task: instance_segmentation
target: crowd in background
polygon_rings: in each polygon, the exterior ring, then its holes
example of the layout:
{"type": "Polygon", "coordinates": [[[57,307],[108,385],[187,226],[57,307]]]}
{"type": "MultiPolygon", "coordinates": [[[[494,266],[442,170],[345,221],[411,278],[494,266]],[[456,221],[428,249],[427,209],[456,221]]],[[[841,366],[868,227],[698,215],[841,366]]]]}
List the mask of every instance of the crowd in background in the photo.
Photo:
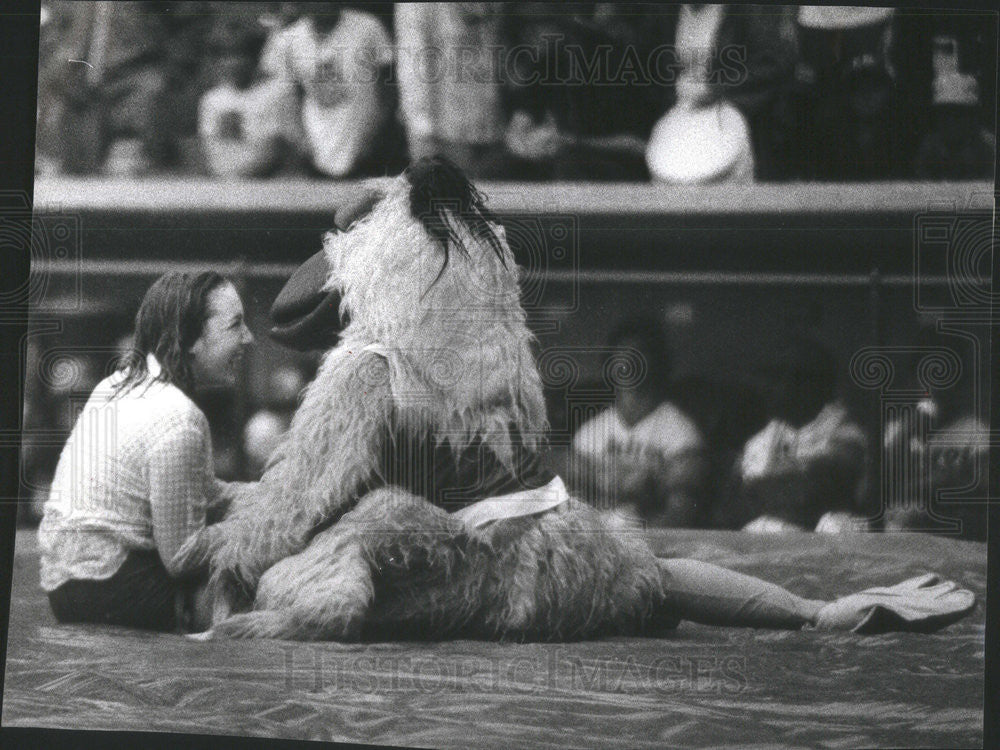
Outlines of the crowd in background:
{"type": "MultiPolygon", "coordinates": [[[[37,151],[38,173],[132,177],[161,174],[260,177],[350,178],[397,172],[413,157],[444,153],[476,179],[657,181],[679,184],[795,180],[960,179],[993,177],[996,31],[987,16],[844,7],[685,5],[606,3],[456,3],[396,4],[152,2],[44,2],[40,43],[37,151]]],[[[846,366],[817,341],[799,337],[769,363],[766,389],[738,403],[741,412],[760,416],[735,426],[702,409],[671,373],[669,350],[656,321],[632,321],[617,328],[609,344],[638,351],[651,366],[642,384],[614,389],[614,405],[578,428],[564,470],[574,491],[596,505],[612,504],[653,526],[744,528],[752,531],[941,528],[941,518],[964,514],[964,535],[985,534],[980,508],[932,504],[939,489],[982,484],[988,429],[958,386],[918,399],[878,436],[838,399],[837,376],[846,366]],[[877,465],[894,481],[872,492],[877,465]],[[893,506],[884,512],[871,499],[881,497],[893,506]]],[[[261,470],[287,426],[310,367],[285,365],[268,372],[265,396],[239,409],[219,398],[201,405],[214,427],[216,472],[225,479],[253,479],[261,470]]],[[[24,418],[26,432],[63,435],[73,426],[72,398],[96,384],[108,362],[81,354],[65,365],[76,373],[71,379],[28,377],[24,418]]],[[[24,519],[30,520],[51,479],[61,440],[25,442],[22,473],[24,519]]],[[[27,371],[40,372],[29,345],[27,371]]]]}
{"type": "MultiPolygon", "coordinates": [[[[893,417],[876,428],[846,404],[841,376],[847,365],[813,335],[789,335],[781,351],[764,353],[759,363],[750,365],[762,385],[741,391],[720,392],[699,400],[697,380],[674,377],[671,348],[662,322],[651,316],[621,320],[610,336],[601,381],[591,392],[608,391],[609,399],[593,401],[595,416],[575,426],[570,446],[556,446],[547,459],[576,495],[599,507],[616,510],[650,527],[742,529],[762,533],[812,530],[830,533],[907,530],[957,534],[951,523],[959,519],[964,538],[985,539],[985,504],[944,499],[940,491],[986,497],[989,428],[984,415],[976,413],[970,367],[961,367],[962,379],[944,388],[928,388],[919,380],[918,363],[922,352],[953,347],[954,339],[937,332],[933,322],[926,323],[912,343],[914,356],[907,379],[915,398],[896,405],[893,417]],[[614,357],[640,362],[641,378],[615,377],[614,357]],[[881,467],[873,460],[881,440],[881,467]]],[[[216,475],[225,480],[258,479],[286,430],[315,363],[308,359],[266,367],[264,388],[238,410],[230,395],[212,391],[197,399],[212,427],[216,475]]],[[[49,372],[29,345],[24,426],[34,437],[25,441],[22,456],[22,522],[36,522],[64,440],[38,440],[37,435],[67,435],[74,418],[73,402],[86,398],[96,383],[130,347],[130,339],[123,336],[113,357],[75,355],[59,364],[67,373],[49,372]]]]}
{"type": "Polygon", "coordinates": [[[955,534],[971,539],[985,539],[988,441],[989,427],[974,403],[973,368],[966,366],[948,388],[929,387],[919,372],[921,358],[929,351],[952,348],[953,340],[937,331],[934,321],[925,321],[912,345],[912,358],[905,379],[915,398],[895,404],[893,412],[875,428],[846,405],[839,375],[846,366],[813,334],[791,333],[779,352],[767,355],[756,367],[766,386],[754,393],[739,395],[721,410],[706,409],[692,396],[690,384],[671,376],[671,355],[663,327],[653,317],[622,321],[610,336],[611,351],[627,350],[643,358],[649,373],[637,383],[617,383],[613,405],[582,425],[574,436],[568,472],[573,490],[592,503],[626,512],[649,526],[739,528],[749,532],[772,533],[813,530],[828,533],[871,531],[921,531],[955,534]],[[751,417],[733,431],[734,412],[751,417]]]}
{"type": "Polygon", "coordinates": [[[397,172],[411,157],[444,153],[475,178],[530,180],[654,180],[675,183],[811,180],[971,179],[992,177],[995,146],[996,26],[985,14],[908,12],[866,7],[681,5],[614,3],[452,3],[398,4],[155,2],[44,2],[40,43],[37,164],[39,174],[290,176],[348,178],[397,172]]]}

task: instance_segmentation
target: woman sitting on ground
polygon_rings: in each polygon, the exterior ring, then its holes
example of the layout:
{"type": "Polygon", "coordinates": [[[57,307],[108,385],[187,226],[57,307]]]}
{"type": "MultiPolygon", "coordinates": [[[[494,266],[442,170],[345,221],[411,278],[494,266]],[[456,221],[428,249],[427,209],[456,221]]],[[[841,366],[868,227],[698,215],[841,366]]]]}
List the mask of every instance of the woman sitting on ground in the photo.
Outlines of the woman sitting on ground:
{"type": "Polygon", "coordinates": [[[169,631],[182,627],[191,607],[183,604],[196,590],[198,571],[172,565],[173,555],[189,536],[223,515],[236,487],[215,479],[208,420],[191,398],[196,390],[235,386],[245,350],[254,339],[245,324],[243,307],[234,285],[215,272],[185,274],[173,272],[160,277],[147,291],[136,317],[134,349],[120,370],[99,383],[88,400],[62,452],[39,530],[41,554],[41,583],[59,622],[103,623],[169,631]]]}

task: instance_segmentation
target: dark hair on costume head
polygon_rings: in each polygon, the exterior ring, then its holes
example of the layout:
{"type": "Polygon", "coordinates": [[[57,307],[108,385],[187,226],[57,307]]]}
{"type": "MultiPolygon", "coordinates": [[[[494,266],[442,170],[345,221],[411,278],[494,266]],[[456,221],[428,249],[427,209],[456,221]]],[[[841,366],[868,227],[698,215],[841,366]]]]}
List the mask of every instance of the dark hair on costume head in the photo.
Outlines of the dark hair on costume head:
{"type": "Polygon", "coordinates": [[[642,384],[642,388],[655,391],[659,396],[664,396],[669,388],[672,371],[672,355],[663,325],[653,316],[641,315],[624,319],[613,328],[608,340],[609,347],[616,347],[627,341],[635,341],[639,343],[638,350],[646,360],[647,374],[642,384]]]}
{"type": "Polygon", "coordinates": [[[404,171],[411,186],[409,196],[411,213],[441,246],[446,257],[435,282],[441,277],[448,264],[450,244],[454,243],[461,251],[467,253],[448,217],[448,213],[466,225],[473,237],[486,242],[505,265],[502,244],[490,225],[497,221],[485,205],[485,196],[472,184],[461,170],[445,157],[435,155],[417,160],[404,171]]]}
{"type": "Polygon", "coordinates": [[[161,373],[154,379],[173,384],[189,395],[193,389],[193,375],[191,371],[189,350],[201,335],[208,312],[208,297],[213,290],[229,282],[217,272],[209,271],[194,274],[169,272],[158,278],[147,291],[136,315],[133,347],[121,369],[125,377],[115,388],[115,397],[125,393],[144,381],[148,375],[146,358],[151,352],[161,365],[161,373]]]}

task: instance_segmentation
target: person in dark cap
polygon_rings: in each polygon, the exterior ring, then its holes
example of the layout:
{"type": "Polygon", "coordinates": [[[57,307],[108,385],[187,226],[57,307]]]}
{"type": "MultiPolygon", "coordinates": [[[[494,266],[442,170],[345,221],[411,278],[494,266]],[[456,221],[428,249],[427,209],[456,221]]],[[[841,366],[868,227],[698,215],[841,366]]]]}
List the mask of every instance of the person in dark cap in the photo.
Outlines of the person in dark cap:
{"type": "Polygon", "coordinates": [[[574,461],[579,475],[573,479],[579,486],[590,480],[597,504],[616,503],[618,509],[648,525],[666,527],[689,527],[703,525],[707,511],[707,464],[704,440],[696,423],[671,401],[671,356],[662,324],[656,318],[641,317],[623,320],[610,335],[611,353],[605,364],[604,373],[615,393],[615,404],[584,424],[573,438],[574,461]]]}
{"type": "Polygon", "coordinates": [[[741,486],[742,510],[752,520],[743,529],[757,532],[798,530],[843,531],[864,525],[851,515],[863,490],[866,442],[863,430],[850,419],[845,407],[836,399],[836,361],[831,351],[820,342],[798,335],[790,341],[767,370],[772,380],[770,422],[746,443],[737,465],[741,486]]]}

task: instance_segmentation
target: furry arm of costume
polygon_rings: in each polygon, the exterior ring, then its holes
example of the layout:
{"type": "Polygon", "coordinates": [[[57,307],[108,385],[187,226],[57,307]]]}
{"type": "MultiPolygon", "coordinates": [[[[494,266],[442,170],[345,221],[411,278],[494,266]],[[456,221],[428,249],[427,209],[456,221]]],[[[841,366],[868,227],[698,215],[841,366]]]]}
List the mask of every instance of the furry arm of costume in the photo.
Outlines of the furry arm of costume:
{"type": "Polygon", "coordinates": [[[387,362],[378,354],[340,346],[327,356],[307,391],[287,433],[259,482],[247,484],[240,496],[235,499],[226,518],[194,535],[179,551],[174,561],[201,564],[211,560],[214,577],[227,573],[252,592],[263,573],[277,561],[304,550],[316,526],[346,511],[378,462],[378,437],[391,403],[387,362]]]}

